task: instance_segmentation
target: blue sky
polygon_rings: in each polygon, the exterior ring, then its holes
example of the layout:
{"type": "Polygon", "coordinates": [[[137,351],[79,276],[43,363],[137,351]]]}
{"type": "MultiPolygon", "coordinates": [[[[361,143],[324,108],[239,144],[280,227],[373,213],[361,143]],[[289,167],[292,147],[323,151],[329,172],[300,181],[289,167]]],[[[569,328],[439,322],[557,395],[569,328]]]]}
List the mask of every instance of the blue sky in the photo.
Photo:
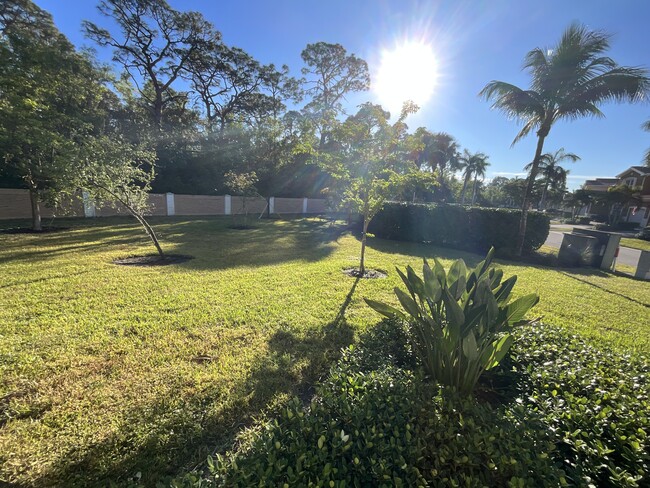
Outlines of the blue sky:
{"type": "MultiPolygon", "coordinates": [[[[297,77],[302,66],[300,53],[307,43],[322,41],[337,43],[368,61],[372,75],[378,69],[382,51],[405,39],[419,39],[431,45],[438,60],[438,78],[432,99],[407,121],[411,129],[422,125],[433,131],[445,131],[455,136],[463,147],[488,154],[492,163],[488,176],[519,174],[534,155],[535,138],[531,136],[510,148],[519,126],[491,108],[476,95],[486,83],[496,78],[526,88],[529,77],[520,70],[524,55],[532,48],[553,46],[571,21],[579,21],[594,29],[601,29],[613,34],[609,55],[622,65],[650,67],[650,30],[646,27],[650,12],[650,2],[643,0],[488,1],[466,0],[433,1],[389,0],[268,1],[256,0],[167,0],[175,9],[199,11],[220,30],[226,43],[243,48],[263,63],[287,64],[297,77]]],[[[544,148],[549,152],[561,147],[580,156],[582,161],[568,165],[571,171],[569,186],[574,189],[589,177],[616,175],[631,165],[641,164],[643,154],[650,145],[650,134],[641,130],[640,125],[650,118],[650,105],[603,105],[604,119],[587,119],[555,124],[544,148]]],[[[51,13],[59,29],[77,45],[93,45],[81,34],[81,21],[86,18],[107,27],[108,21],[97,13],[95,0],[35,0],[38,5],[51,13]]],[[[377,101],[373,91],[348,98],[349,112],[358,104],[367,100],[377,101]]],[[[110,51],[99,50],[99,59],[110,60],[110,51]]]]}

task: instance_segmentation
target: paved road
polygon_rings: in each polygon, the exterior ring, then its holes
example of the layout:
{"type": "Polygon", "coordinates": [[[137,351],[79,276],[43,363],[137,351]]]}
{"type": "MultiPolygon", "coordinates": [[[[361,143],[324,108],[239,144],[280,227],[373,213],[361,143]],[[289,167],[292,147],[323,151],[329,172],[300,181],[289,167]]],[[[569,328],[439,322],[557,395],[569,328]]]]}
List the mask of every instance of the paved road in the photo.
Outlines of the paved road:
{"type": "MultiPolygon", "coordinates": [[[[617,264],[621,264],[636,267],[641,253],[642,251],[625,247],[620,247],[620,251],[617,260],[617,264]]],[[[550,247],[556,248],[560,248],[564,232],[551,230],[545,244],[550,247]]]]}

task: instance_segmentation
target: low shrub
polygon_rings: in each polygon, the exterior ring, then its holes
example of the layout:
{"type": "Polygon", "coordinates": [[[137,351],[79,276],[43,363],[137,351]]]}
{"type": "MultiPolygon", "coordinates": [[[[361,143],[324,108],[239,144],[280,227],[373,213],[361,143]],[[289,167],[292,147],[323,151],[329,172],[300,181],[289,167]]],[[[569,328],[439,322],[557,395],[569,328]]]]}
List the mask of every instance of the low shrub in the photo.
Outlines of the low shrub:
{"type": "MultiPolygon", "coordinates": [[[[455,205],[398,203],[392,202],[386,204],[370,224],[368,231],[378,237],[388,239],[418,242],[428,242],[438,245],[484,252],[493,247],[500,253],[507,253],[515,250],[521,210],[474,207],[466,207],[455,205]]],[[[537,212],[528,213],[527,230],[524,242],[524,251],[529,252],[538,248],[546,241],[550,228],[550,220],[547,215],[537,212]]]]}
{"type": "Polygon", "coordinates": [[[531,327],[521,330],[507,368],[513,368],[526,374],[519,385],[520,398],[527,411],[542,415],[547,428],[556,433],[558,449],[556,457],[567,474],[567,479],[576,486],[623,487],[650,486],[650,364],[646,358],[621,354],[615,351],[594,347],[578,336],[568,337],[558,330],[548,327],[531,327]]]}

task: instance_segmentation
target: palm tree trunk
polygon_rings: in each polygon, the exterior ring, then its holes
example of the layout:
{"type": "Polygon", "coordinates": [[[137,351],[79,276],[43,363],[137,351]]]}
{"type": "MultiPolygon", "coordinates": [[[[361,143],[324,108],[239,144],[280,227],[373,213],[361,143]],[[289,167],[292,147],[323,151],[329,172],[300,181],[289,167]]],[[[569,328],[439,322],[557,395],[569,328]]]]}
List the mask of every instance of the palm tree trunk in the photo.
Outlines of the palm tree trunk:
{"type": "Polygon", "coordinates": [[[477,188],[477,176],[476,174],[474,178],[473,191],[471,205],[474,205],[476,200],[477,188]]]}
{"type": "Polygon", "coordinates": [[[465,198],[466,188],[470,178],[471,174],[467,174],[465,177],[461,193],[461,203],[463,206],[465,202],[465,198]]]}
{"type": "MultiPolygon", "coordinates": [[[[540,157],[542,153],[544,142],[546,135],[538,135],[538,141],[534,158],[530,172],[526,189],[523,200],[521,217],[520,221],[516,247],[515,252],[515,256],[520,257],[522,256],[524,242],[527,224],[527,219],[531,196],[539,165],[540,157]]],[[[549,134],[547,130],[545,134],[549,134]]],[[[543,131],[541,128],[539,132],[543,131]]]]}

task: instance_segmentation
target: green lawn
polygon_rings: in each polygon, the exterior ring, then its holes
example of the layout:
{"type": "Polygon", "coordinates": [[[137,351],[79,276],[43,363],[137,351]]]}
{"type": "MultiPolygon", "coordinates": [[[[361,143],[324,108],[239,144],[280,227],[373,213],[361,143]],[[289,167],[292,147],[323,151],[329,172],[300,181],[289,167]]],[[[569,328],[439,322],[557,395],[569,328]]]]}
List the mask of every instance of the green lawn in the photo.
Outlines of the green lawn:
{"type": "MultiPolygon", "coordinates": [[[[324,374],[339,349],[380,318],[361,301],[363,297],[395,302],[392,290],[399,282],[394,266],[420,266],[422,256],[440,256],[447,265],[457,256],[476,263],[480,256],[430,246],[370,239],[367,265],[389,271],[388,279],[355,281],[340,271],[356,264],[360,242],[337,227],[317,220],[265,221],[255,230],[228,230],[229,220],[217,218],[192,220],[153,219],[166,250],[196,257],[185,263],[155,268],[120,267],[111,263],[114,258],[153,251],[140,229],[129,219],[78,220],[58,223],[72,229],[38,236],[0,234],[0,452],[0,486],[13,483],[19,486],[105,486],[108,479],[122,484],[139,472],[148,480],[198,465],[212,451],[231,447],[236,433],[258,415],[275,411],[291,394],[310,395],[309,386],[324,374]]],[[[533,311],[547,321],[628,352],[649,353],[650,333],[647,328],[650,284],[598,271],[562,271],[504,262],[504,272],[521,276],[516,294],[539,292],[542,301],[533,311]]]]}
{"type": "Polygon", "coordinates": [[[642,250],[650,251],[650,242],[642,239],[634,238],[621,238],[620,245],[621,246],[642,250]]]}

